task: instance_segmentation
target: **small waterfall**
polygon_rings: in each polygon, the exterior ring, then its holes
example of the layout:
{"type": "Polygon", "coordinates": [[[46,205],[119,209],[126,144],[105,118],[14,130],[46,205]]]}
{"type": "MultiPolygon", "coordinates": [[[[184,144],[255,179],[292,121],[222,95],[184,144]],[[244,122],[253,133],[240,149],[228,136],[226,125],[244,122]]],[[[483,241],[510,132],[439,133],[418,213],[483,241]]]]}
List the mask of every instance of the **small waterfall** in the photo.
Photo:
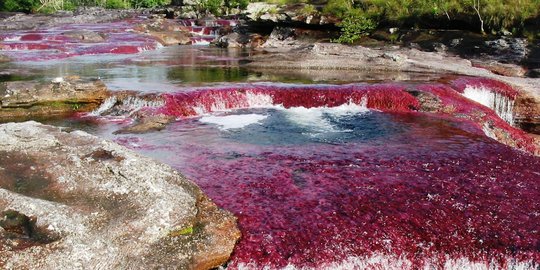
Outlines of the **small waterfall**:
{"type": "Polygon", "coordinates": [[[164,105],[164,102],[161,100],[148,100],[140,97],[134,96],[129,96],[121,101],[121,110],[129,112],[129,116],[130,115],[138,111],[143,108],[155,108],[160,107],[164,105]]]}
{"type": "Polygon", "coordinates": [[[464,96],[483,105],[492,109],[499,117],[507,122],[512,125],[514,124],[513,109],[514,111],[514,100],[502,94],[492,91],[488,88],[481,86],[467,86],[463,91],[463,96],[464,96]]]}
{"type": "Polygon", "coordinates": [[[205,88],[161,95],[166,101],[164,106],[158,110],[164,114],[179,117],[190,117],[216,111],[225,111],[233,109],[254,108],[270,108],[278,106],[285,108],[301,107],[308,108],[328,108],[339,107],[343,109],[358,109],[358,107],[389,111],[408,111],[418,106],[418,101],[410,94],[393,85],[350,85],[328,86],[314,86],[260,85],[228,87],[209,89],[205,88]]]}
{"type": "Polygon", "coordinates": [[[108,111],[117,103],[117,98],[116,96],[112,96],[108,98],[107,98],[99,107],[90,113],[88,114],[91,116],[99,116],[108,111]]]}
{"type": "Polygon", "coordinates": [[[134,96],[129,96],[119,100],[117,96],[113,96],[106,99],[101,105],[101,106],[89,114],[89,116],[102,116],[106,115],[125,116],[130,116],[134,113],[144,108],[155,108],[163,106],[164,102],[161,100],[148,100],[140,97],[134,96]]]}
{"type": "Polygon", "coordinates": [[[272,96],[271,96],[267,94],[260,93],[256,93],[251,91],[247,91],[246,94],[247,102],[249,107],[252,108],[262,108],[271,106],[274,104],[272,96]]]}

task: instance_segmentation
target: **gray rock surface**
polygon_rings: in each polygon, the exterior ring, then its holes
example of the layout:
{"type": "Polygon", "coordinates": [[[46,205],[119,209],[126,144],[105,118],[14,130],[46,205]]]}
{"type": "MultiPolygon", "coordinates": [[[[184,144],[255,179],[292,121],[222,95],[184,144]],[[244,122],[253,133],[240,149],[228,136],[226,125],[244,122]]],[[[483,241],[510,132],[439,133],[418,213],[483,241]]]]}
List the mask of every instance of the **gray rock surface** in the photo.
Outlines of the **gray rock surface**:
{"type": "Polygon", "coordinates": [[[139,10],[115,10],[91,7],[93,8],[80,8],[74,12],[69,12],[57,13],[52,15],[15,13],[5,18],[0,19],[0,30],[21,30],[36,29],[42,27],[52,27],[60,25],[71,24],[91,23],[108,22],[133,16],[142,12],[139,10]]]}
{"type": "Polygon", "coordinates": [[[230,254],[239,235],[235,218],[229,213],[220,209],[204,195],[198,187],[168,166],[137,154],[121,146],[80,131],[71,131],[34,122],[0,124],[0,210],[3,214],[2,231],[0,235],[0,269],[209,269],[223,264],[230,254]],[[43,233],[49,241],[28,240],[24,241],[5,232],[17,233],[17,224],[10,221],[21,219],[43,233]]]}

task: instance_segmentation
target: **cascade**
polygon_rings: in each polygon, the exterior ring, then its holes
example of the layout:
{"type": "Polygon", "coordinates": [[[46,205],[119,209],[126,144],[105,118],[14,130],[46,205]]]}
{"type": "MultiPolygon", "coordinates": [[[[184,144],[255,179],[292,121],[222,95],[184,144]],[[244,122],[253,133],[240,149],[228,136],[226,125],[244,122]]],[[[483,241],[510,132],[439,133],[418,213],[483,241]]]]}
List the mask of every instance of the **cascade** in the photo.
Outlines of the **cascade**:
{"type": "Polygon", "coordinates": [[[463,95],[468,98],[481,104],[495,111],[497,115],[510,124],[514,124],[513,116],[514,106],[514,100],[510,98],[499,93],[495,92],[488,88],[484,87],[471,87],[469,86],[464,89],[463,95]]]}

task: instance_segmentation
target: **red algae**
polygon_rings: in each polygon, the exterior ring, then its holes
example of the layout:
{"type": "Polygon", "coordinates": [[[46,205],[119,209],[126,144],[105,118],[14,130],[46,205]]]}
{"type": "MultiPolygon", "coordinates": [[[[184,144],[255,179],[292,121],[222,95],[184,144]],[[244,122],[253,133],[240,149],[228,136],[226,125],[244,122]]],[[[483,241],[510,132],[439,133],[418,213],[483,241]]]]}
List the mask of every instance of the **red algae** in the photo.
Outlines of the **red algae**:
{"type": "MultiPolygon", "coordinates": [[[[502,119],[491,109],[476,103],[463,96],[447,85],[439,84],[423,84],[423,85],[414,86],[417,90],[430,93],[434,95],[441,100],[442,104],[448,108],[451,108],[448,113],[452,115],[458,115],[462,117],[466,117],[474,121],[482,130],[485,126],[494,127],[503,130],[511,137],[513,142],[517,148],[533,153],[537,153],[539,150],[533,138],[524,131],[514,127],[502,119]]],[[[441,114],[445,112],[437,112],[441,114]]]]}
{"type": "MultiPolygon", "coordinates": [[[[161,47],[157,39],[144,33],[135,32],[138,25],[144,22],[144,18],[128,19],[116,22],[93,24],[74,24],[29,31],[10,31],[0,34],[0,51],[18,61],[35,61],[55,59],[61,59],[74,56],[102,54],[132,54],[150,50],[155,50],[161,47]],[[90,31],[101,36],[103,40],[98,39],[91,41],[78,39],[73,36],[65,34],[74,31],[90,31]]],[[[207,44],[216,38],[220,27],[235,24],[236,20],[215,20],[204,22],[206,26],[191,26],[187,27],[182,25],[189,22],[178,21],[178,28],[189,28],[192,35],[191,39],[193,44],[207,44]]],[[[196,24],[195,20],[188,23],[196,24]]]]}
{"type": "Polygon", "coordinates": [[[5,54],[19,61],[36,61],[54,59],[60,59],[68,57],[85,55],[100,54],[131,54],[146,50],[153,50],[159,48],[159,43],[153,38],[144,34],[135,33],[132,28],[142,20],[123,20],[125,21],[107,23],[93,24],[77,24],[61,26],[37,31],[13,31],[3,34],[0,40],[0,50],[5,54]],[[93,31],[103,36],[104,40],[90,42],[73,37],[65,34],[71,31],[82,31],[93,31]]]}
{"type": "Polygon", "coordinates": [[[416,269],[428,264],[440,269],[450,260],[466,259],[470,261],[500,267],[512,266],[513,261],[540,263],[539,237],[540,211],[540,190],[537,184],[540,179],[540,159],[500,144],[484,136],[481,130],[469,120],[454,120],[429,116],[424,113],[387,113],[390,121],[399,123],[407,127],[403,132],[368,142],[351,142],[338,144],[278,145],[255,145],[218,137],[215,132],[205,132],[198,128],[186,137],[182,121],[168,129],[166,134],[148,135],[136,140],[131,137],[122,138],[125,145],[155,156],[170,164],[195,181],[219,205],[231,211],[238,217],[242,235],[228,268],[279,269],[287,266],[331,269],[352,258],[360,258],[357,264],[350,264],[342,269],[359,268],[366,263],[361,258],[383,254],[390,257],[404,258],[412,263],[408,269],[416,269]]]}
{"type": "MultiPolygon", "coordinates": [[[[540,188],[540,158],[516,149],[534,153],[538,148],[526,133],[511,126],[490,109],[470,100],[451,86],[444,84],[371,84],[327,85],[246,84],[240,85],[186,89],[180,93],[162,94],[164,105],[152,112],[178,117],[179,121],[162,133],[120,137],[116,141],[167,162],[195,181],[218,205],[231,211],[238,217],[243,235],[228,265],[228,269],[279,269],[287,267],[323,269],[372,269],[416,269],[424,267],[460,269],[468,267],[536,269],[540,263],[540,188]],[[365,141],[295,144],[257,144],[263,137],[248,142],[232,139],[239,131],[221,133],[194,126],[192,117],[218,111],[247,108],[307,108],[334,107],[350,103],[360,104],[387,116],[387,121],[401,125],[397,130],[365,141]],[[421,101],[412,95],[415,91],[430,94],[440,102],[437,111],[421,112],[421,101]],[[485,135],[503,131],[508,147],[485,135]]],[[[501,141],[500,134],[491,135],[501,141]]],[[[256,136],[253,130],[246,136],[256,136]]],[[[268,126],[260,132],[268,133],[268,126]]]]}
{"type": "Polygon", "coordinates": [[[316,107],[333,107],[349,103],[361,104],[364,98],[367,103],[367,108],[389,111],[409,111],[419,106],[418,102],[413,96],[406,92],[404,86],[388,84],[379,85],[358,85],[326,86],[322,85],[314,86],[303,86],[247,85],[232,87],[194,89],[190,91],[162,95],[165,101],[164,107],[160,109],[158,113],[180,117],[195,116],[202,113],[223,110],[276,105],[281,105],[286,108],[295,107],[311,108],[316,107]]]}

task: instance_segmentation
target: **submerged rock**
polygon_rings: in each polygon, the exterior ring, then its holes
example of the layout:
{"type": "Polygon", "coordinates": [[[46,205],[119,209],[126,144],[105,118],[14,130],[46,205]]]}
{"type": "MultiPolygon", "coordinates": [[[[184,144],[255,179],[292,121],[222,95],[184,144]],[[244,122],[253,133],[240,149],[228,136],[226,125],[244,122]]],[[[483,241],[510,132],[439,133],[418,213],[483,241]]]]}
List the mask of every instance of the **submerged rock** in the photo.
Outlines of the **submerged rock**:
{"type": "Polygon", "coordinates": [[[213,43],[218,47],[227,48],[242,48],[251,46],[251,41],[250,36],[234,32],[220,37],[213,43]]]}
{"type": "Polygon", "coordinates": [[[99,80],[83,80],[77,77],[67,78],[66,79],[59,77],[50,82],[28,81],[21,81],[5,82],[0,85],[0,118],[5,118],[40,116],[57,115],[73,112],[90,111],[96,108],[109,94],[105,84],[99,80]]]}
{"type": "Polygon", "coordinates": [[[82,41],[83,42],[94,43],[101,42],[105,41],[105,35],[102,33],[84,30],[75,30],[73,31],[69,31],[62,34],[65,35],[65,36],[82,41]]]}
{"type": "Polygon", "coordinates": [[[175,118],[170,116],[160,115],[151,116],[145,117],[138,119],[136,123],[113,133],[117,134],[140,133],[144,133],[152,131],[158,131],[164,129],[167,125],[175,120],[175,118]]]}
{"type": "Polygon", "coordinates": [[[0,54],[0,63],[10,62],[11,60],[10,58],[4,55],[0,54]]]}
{"type": "Polygon", "coordinates": [[[207,269],[217,267],[226,262],[239,236],[235,218],[228,212],[220,209],[193,183],[169,167],[139,155],[123,147],[80,131],[67,132],[62,129],[33,122],[0,124],[0,210],[5,211],[0,219],[0,269],[67,269],[90,268],[117,269],[147,269],[164,268],[187,269],[207,269]],[[31,239],[33,235],[32,231],[41,231],[44,239],[14,248],[13,239],[25,237],[31,239]]]}

